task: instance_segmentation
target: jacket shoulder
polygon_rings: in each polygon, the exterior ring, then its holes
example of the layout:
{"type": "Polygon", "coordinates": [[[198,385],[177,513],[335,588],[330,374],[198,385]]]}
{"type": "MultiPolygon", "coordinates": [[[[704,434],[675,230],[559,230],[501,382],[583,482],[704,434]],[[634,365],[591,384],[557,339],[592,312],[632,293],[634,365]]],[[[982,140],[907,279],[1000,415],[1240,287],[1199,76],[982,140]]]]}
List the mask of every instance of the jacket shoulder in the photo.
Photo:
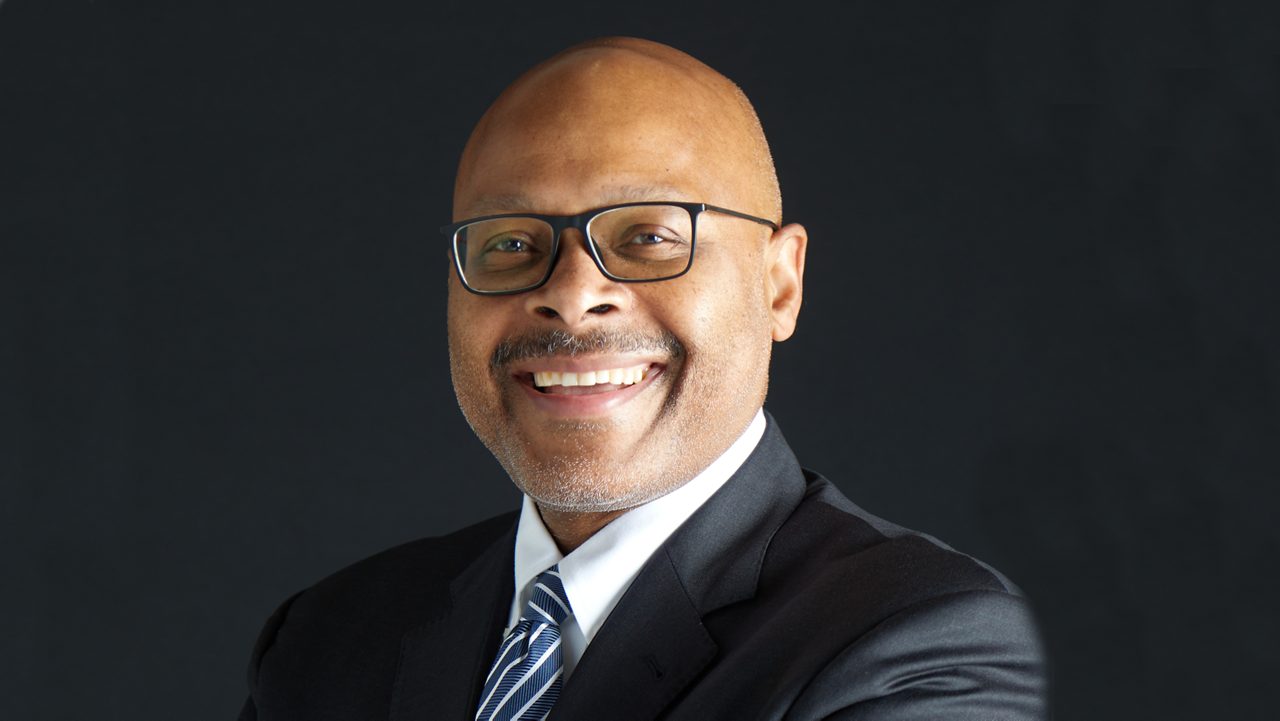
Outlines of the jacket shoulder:
{"type": "Polygon", "coordinates": [[[803,496],[768,539],[753,596],[704,616],[703,622],[718,645],[717,660],[685,697],[675,718],[769,717],[802,720],[828,718],[903,720],[910,718],[1035,719],[1043,703],[1043,664],[1028,604],[1013,585],[991,567],[928,536],[877,517],[854,504],[821,475],[805,470],[803,496]],[[762,663],[762,658],[786,659],[786,664],[762,663]],[[1018,709],[1008,715],[1000,711],[1006,704],[1018,709]]]}
{"type": "Polygon", "coordinates": [[[779,533],[774,549],[790,568],[790,583],[811,599],[826,598],[806,616],[818,627],[824,627],[834,640],[811,657],[813,671],[789,717],[890,719],[946,716],[959,719],[1040,719],[1046,713],[1043,651],[1030,606],[1018,588],[993,567],[934,538],[877,517],[853,503],[823,477],[807,471],[807,496],[789,522],[791,533],[779,533]]]}
{"type": "MultiPolygon", "coordinates": [[[[394,668],[394,656],[385,652],[397,650],[402,633],[449,602],[449,582],[483,551],[513,532],[516,515],[513,511],[442,536],[415,540],[387,549],[337,571],[285,600],[266,622],[255,644],[248,670],[251,695],[255,697],[266,668],[270,666],[277,677],[287,668],[304,669],[333,655],[333,649],[345,649],[361,657],[347,659],[364,668],[383,667],[394,668]]],[[[324,677],[314,671],[288,675],[324,677]]]]}
{"type": "Polygon", "coordinates": [[[430,589],[438,588],[440,579],[450,579],[475,560],[480,551],[514,530],[517,512],[510,512],[463,528],[445,535],[414,540],[389,548],[345,567],[320,580],[306,591],[306,596],[336,602],[349,595],[357,596],[362,601],[369,601],[369,596],[384,593],[402,594],[408,590],[406,586],[421,585],[430,589]]]}
{"type": "Polygon", "coordinates": [[[813,545],[818,557],[828,563],[827,571],[872,574],[888,588],[904,585],[914,589],[913,595],[928,597],[973,590],[992,591],[1021,596],[1022,592],[1003,574],[985,562],[957,550],[931,535],[904,527],[870,513],[850,500],[825,477],[805,469],[807,485],[805,499],[787,524],[794,538],[779,533],[780,551],[788,545],[813,545]]]}

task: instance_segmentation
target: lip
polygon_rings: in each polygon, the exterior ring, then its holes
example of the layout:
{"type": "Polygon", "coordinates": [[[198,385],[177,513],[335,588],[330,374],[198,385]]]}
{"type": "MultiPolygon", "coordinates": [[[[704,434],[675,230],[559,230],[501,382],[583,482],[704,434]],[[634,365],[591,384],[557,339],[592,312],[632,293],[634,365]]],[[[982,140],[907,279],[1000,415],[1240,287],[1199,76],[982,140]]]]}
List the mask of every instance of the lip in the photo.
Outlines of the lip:
{"type": "MultiPolygon", "coordinates": [[[[597,417],[608,415],[640,394],[666,372],[665,364],[651,363],[651,368],[644,380],[617,390],[583,395],[560,395],[543,393],[535,389],[531,381],[532,370],[517,373],[512,377],[525,395],[540,412],[555,418],[574,419],[597,417]]],[[[558,359],[554,367],[539,364],[536,370],[556,370],[562,372],[581,372],[618,366],[600,365],[592,361],[562,365],[558,361],[569,361],[578,359],[558,359]]]]}

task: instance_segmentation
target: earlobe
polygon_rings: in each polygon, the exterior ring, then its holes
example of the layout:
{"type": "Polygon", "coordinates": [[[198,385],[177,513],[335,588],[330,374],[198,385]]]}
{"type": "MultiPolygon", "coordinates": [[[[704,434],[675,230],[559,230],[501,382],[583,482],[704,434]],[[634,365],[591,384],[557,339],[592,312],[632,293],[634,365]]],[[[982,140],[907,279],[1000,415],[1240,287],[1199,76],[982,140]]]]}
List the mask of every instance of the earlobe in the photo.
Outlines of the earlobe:
{"type": "Polygon", "coordinates": [[[807,231],[800,224],[788,224],[774,233],[769,242],[768,265],[767,273],[770,309],[772,321],[772,337],[774,341],[784,341],[793,335],[802,301],[803,289],[803,277],[807,246],[807,231]]]}

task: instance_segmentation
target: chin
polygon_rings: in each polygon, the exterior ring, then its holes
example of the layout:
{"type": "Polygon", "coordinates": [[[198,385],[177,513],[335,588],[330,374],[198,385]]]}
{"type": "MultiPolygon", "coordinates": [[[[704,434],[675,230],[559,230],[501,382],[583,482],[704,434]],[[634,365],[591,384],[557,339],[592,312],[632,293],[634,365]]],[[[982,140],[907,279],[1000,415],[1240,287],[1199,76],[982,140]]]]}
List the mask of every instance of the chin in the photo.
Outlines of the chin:
{"type": "Polygon", "coordinates": [[[625,473],[602,472],[590,467],[580,467],[557,463],[558,468],[541,468],[521,473],[520,477],[514,477],[517,486],[541,507],[564,512],[587,513],[616,511],[638,506],[671,490],[666,483],[653,479],[624,485],[618,482],[619,477],[636,477],[625,473]]]}
{"type": "MultiPolygon", "coordinates": [[[[572,452],[554,453],[538,458],[522,452],[498,458],[518,488],[537,502],[540,507],[566,512],[609,512],[634,507],[665,494],[687,480],[658,470],[669,466],[656,458],[640,467],[634,464],[612,462],[618,454],[606,452],[576,453],[572,452]]],[[[639,457],[652,458],[644,453],[639,457]]]]}

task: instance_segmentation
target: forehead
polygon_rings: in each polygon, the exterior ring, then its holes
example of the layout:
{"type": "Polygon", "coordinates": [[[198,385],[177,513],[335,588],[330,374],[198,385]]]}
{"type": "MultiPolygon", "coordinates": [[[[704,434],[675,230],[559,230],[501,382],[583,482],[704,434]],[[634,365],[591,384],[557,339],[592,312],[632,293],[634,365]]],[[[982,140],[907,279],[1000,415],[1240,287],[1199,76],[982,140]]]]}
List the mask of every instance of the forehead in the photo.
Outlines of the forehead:
{"type": "Polygon", "coordinates": [[[481,121],[463,157],[455,194],[455,217],[520,210],[573,214],[594,206],[634,200],[694,200],[726,205],[741,204],[745,174],[741,168],[742,138],[724,93],[691,75],[647,58],[619,57],[614,52],[602,57],[575,58],[572,63],[539,68],[508,90],[481,121]]]}
{"type": "MultiPolygon", "coordinates": [[[[687,188],[662,183],[640,185],[618,184],[592,186],[592,190],[602,199],[601,206],[633,202],[679,200],[692,200],[693,196],[687,188]]],[[[468,205],[469,215],[481,215],[516,212],[541,213],[546,211],[549,202],[534,187],[529,192],[523,191],[508,193],[488,193],[475,197],[468,205]]],[[[576,212],[570,211],[562,214],[570,215],[576,212]]]]}

